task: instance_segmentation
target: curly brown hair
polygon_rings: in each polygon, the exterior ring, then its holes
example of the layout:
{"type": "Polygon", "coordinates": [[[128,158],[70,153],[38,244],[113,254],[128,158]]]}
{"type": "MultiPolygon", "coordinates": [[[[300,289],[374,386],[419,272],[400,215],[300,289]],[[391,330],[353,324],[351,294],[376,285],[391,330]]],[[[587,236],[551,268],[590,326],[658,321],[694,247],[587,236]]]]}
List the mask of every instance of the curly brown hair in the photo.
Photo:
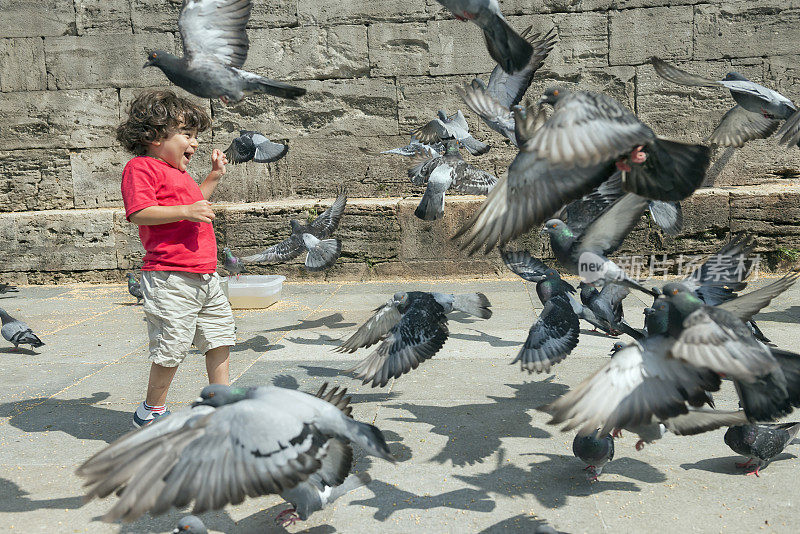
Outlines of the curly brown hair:
{"type": "Polygon", "coordinates": [[[183,125],[185,128],[202,132],[209,128],[211,120],[206,112],[188,99],[177,96],[174,92],[167,90],[156,90],[144,92],[138,95],[130,105],[127,120],[118,126],[116,133],[116,137],[126,150],[140,156],[146,153],[149,142],[157,141],[166,138],[183,125]]]}

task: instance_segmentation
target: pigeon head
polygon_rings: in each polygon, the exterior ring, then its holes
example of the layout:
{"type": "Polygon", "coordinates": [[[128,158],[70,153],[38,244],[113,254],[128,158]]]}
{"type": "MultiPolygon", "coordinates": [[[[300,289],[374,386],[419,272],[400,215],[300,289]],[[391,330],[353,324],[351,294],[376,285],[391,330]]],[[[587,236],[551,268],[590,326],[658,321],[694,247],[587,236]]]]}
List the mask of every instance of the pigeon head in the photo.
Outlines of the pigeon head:
{"type": "Polygon", "coordinates": [[[597,289],[593,286],[584,282],[580,282],[579,286],[581,299],[587,298],[591,296],[595,293],[597,293],[597,289]]]}
{"type": "Polygon", "coordinates": [[[174,534],[207,534],[207,529],[201,520],[197,517],[193,515],[190,515],[183,518],[178,522],[176,528],[171,532],[174,534]]]}
{"type": "Polygon", "coordinates": [[[685,317],[704,305],[703,301],[698,298],[692,291],[682,284],[677,282],[673,282],[664,285],[662,289],[663,294],[678,311],[685,317]]]}
{"type": "Polygon", "coordinates": [[[205,387],[201,392],[200,396],[192,405],[193,407],[201,405],[205,405],[214,407],[218,407],[233,403],[244,399],[247,394],[247,389],[243,388],[236,388],[221,384],[212,384],[205,387]]]}
{"type": "Polygon", "coordinates": [[[454,139],[446,141],[445,152],[448,155],[455,155],[459,154],[459,148],[460,142],[454,139]]]}
{"type": "Polygon", "coordinates": [[[735,71],[732,71],[727,73],[724,79],[726,81],[749,81],[746,77],[739,73],[735,71]]]}
{"type": "Polygon", "coordinates": [[[164,70],[164,68],[169,68],[181,60],[180,58],[164,50],[153,50],[148,52],[148,57],[147,61],[143,66],[143,68],[152,66],[156,66],[164,70]]]}
{"type": "Polygon", "coordinates": [[[613,344],[610,354],[611,355],[612,359],[615,354],[623,349],[627,346],[624,342],[620,341],[617,342],[613,344]]]}
{"type": "Polygon", "coordinates": [[[136,280],[135,276],[133,273],[129,272],[126,275],[128,282],[135,282],[136,280]]]}
{"type": "Polygon", "coordinates": [[[645,310],[645,325],[647,329],[648,335],[654,335],[665,334],[668,332],[669,320],[669,303],[663,299],[659,299],[652,307],[645,310]]]}
{"type": "Polygon", "coordinates": [[[553,87],[546,89],[542,96],[538,99],[538,104],[549,104],[555,106],[558,101],[564,96],[568,94],[568,90],[561,87],[553,87]]]}
{"type": "Polygon", "coordinates": [[[443,110],[438,110],[437,113],[438,118],[443,121],[446,121],[447,119],[447,115],[445,111],[443,110]]]}
{"type": "Polygon", "coordinates": [[[403,309],[408,303],[409,297],[407,292],[399,291],[394,294],[392,300],[398,308],[403,309]]]}
{"type": "Polygon", "coordinates": [[[551,239],[553,239],[560,242],[561,241],[575,236],[565,222],[559,219],[550,219],[545,224],[542,230],[542,234],[546,233],[550,235],[551,239]]]}
{"type": "Polygon", "coordinates": [[[7,322],[12,320],[11,316],[7,313],[4,309],[0,308],[0,319],[2,320],[2,324],[6,324],[7,322]]]}
{"type": "Polygon", "coordinates": [[[225,247],[224,249],[223,247],[223,253],[226,259],[229,260],[235,260],[237,259],[233,254],[230,248],[229,247],[225,247]]]}

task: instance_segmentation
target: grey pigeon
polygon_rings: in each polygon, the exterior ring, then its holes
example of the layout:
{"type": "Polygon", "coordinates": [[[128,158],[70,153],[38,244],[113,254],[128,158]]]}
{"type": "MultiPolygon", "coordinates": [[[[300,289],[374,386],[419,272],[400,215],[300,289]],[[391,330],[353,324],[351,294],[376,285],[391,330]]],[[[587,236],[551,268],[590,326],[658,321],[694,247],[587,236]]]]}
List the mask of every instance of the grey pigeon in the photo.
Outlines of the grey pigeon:
{"type": "Polygon", "coordinates": [[[260,76],[240,69],[246,60],[249,44],[248,37],[245,29],[251,13],[252,5],[250,0],[184,0],[178,22],[184,56],[179,57],[163,50],[150,51],[144,67],[155,66],[161,69],[170,81],[191,93],[202,98],[220,98],[224,104],[240,102],[246,95],[261,93],[287,98],[295,98],[304,94],[306,90],[260,76]]]}
{"type": "Polygon", "coordinates": [[[616,336],[633,328],[624,320],[622,302],[629,292],[627,287],[617,284],[605,284],[599,292],[593,285],[582,282],[579,285],[579,295],[583,305],[591,310],[596,321],[601,325],[600,329],[607,334],[616,336]]]}
{"type": "Polygon", "coordinates": [[[445,148],[444,142],[439,142],[429,145],[421,142],[412,136],[408,145],[380,152],[383,154],[394,154],[409,157],[419,156],[423,151],[433,153],[434,156],[439,155],[444,152],[445,148]]]}
{"type": "Polygon", "coordinates": [[[635,445],[636,450],[642,450],[646,444],[652,443],[662,438],[668,431],[674,434],[683,436],[694,435],[718,429],[722,427],[747,423],[747,417],[743,410],[729,411],[724,411],[707,408],[698,408],[689,406],[687,414],[679,415],[665,420],[626,426],[625,429],[637,434],[639,439],[635,445]]]}
{"type": "Polygon", "coordinates": [[[391,300],[376,309],[374,314],[349,338],[334,350],[351,353],[362,347],[369,347],[379,342],[379,346],[368,356],[348,372],[355,372],[363,384],[372,383],[372,387],[385,386],[391,378],[397,378],[410,371],[437,353],[448,338],[447,315],[456,310],[484,319],[492,316],[490,301],[481,293],[457,295],[434,292],[402,291],[394,294],[391,300]]]}
{"type": "Polygon", "coordinates": [[[244,261],[233,254],[230,248],[226,247],[223,250],[223,267],[227,270],[230,275],[238,277],[241,273],[248,272],[244,263],[244,261]]]}
{"type": "Polygon", "coordinates": [[[127,280],[128,291],[133,297],[137,298],[137,304],[140,304],[143,298],[143,295],[140,283],[136,278],[135,274],[130,272],[126,274],[127,280]]]}
{"type": "Polygon", "coordinates": [[[501,13],[498,0],[436,0],[445,7],[459,20],[471,20],[483,30],[488,52],[494,61],[509,73],[514,73],[525,68],[529,62],[533,51],[532,46],[511,28],[501,13]]]}
{"type": "Polygon", "coordinates": [[[430,121],[412,132],[412,136],[421,142],[428,145],[434,145],[452,139],[457,141],[473,155],[480,155],[486,153],[491,147],[475,139],[469,132],[469,126],[462,112],[459,110],[449,118],[444,110],[437,111],[437,118],[430,121]]]}
{"type": "Polygon", "coordinates": [[[4,294],[10,292],[18,292],[18,288],[15,286],[8,284],[4,283],[0,283],[0,294],[4,294]]]}
{"type": "Polygon", "coordinates": [[[679,201],[691,194],[703,181],[710,159],[710,150],[707,146],[678,143],[661,139],[632,113],[614,99],[598,93],[551,88],[539,100],[539,104],[553,104],[555,113],[540,127],[529,117],[539,112],[535,109],[514,108],[519,153],[509,167],[507,179],[500,181],[473,217],[459,229],[454,238],[465,237],[462,247],[472,254],[482,247],[488,252],[496,245],[502,245],[544,222],[563,206],[589,192],[606,180],[617,169],[624,171],[623,182],[624,190],[651,200],[679,201]]]}
{"type": "Polygon", "coordinates": [[[755,467],[755,469],[746,473],[759,476],[760,469],[764,467],[774,458],[783,451],[788,444],[795,438],[800,430],[800,423],[781,423],[779,424],[766,424],[733,426],[727,430],[724,436],[725,443],[735,452],[748,458],[747,462],[737,465],[737,467],[755,467]],[[755,465],[751,466],[752,461],[756,461],[755,465]]]}
{"type": "Polygon", "coordinates": [[[414,213],[418,218],[429,221],[441,218],[444,212],[445,192],[451,188],[460,193],[475,195],[486,195],[493,188],[497,181],[496,177],[469,164],[462,159],[459,152],[459,142],[453,139],[446,141],[445,152],[439,155],[423,150],[412,168],[408,172],[409,177],[415,185],[426,184],[426,189],[420,202],[414,213]]]}
{"type": "Polygon", "coordinates": [[[172,532],[172,534],[207,534],[208,531],[202,521],[197,517],[193,515],[189,515],[182,518],[178,523],[176,527],[172,532]]]}
{"type": "Polygon", "coordinates": [[[578,428],[581,435],[589,435],[599,427],[601,435],[618,429],[664,420],[689,412],[689,405],[702,405],[707,400],[707,392],[719,390],[721,377],[712,370],[695,367],[671,357],[670,350],[676,339],[670,335],[671,317],[676,316],[673,307],[666,299],[658,299],[652,308],[648,308],[646,315],[647,337],[622,349],[611,357],[605,365],[580,384],[553,402],[538,409],[551,414],[550,424],[564,424],[563,430],[578,428]]]}
{"type": "Polygon", "coordinates": [[[553,364],[560,362],[577,346],[580,331],[578,318],[568,296],[569,292],[574,292],[574,288],[562,280],[555,269],[547,269],[536,287],[537,294],[544,307],[537,320],[531,327],[526,340],[512,364],[520,362],[521,369],[530,372],[549,372],[553,364]]]}
{"type": "MultiPolygon", "coordinates": [[[[371,479],[367,473],[351,474],[340,484],[329,483],[318,473],[314,473],[306,480],[294,487],[281,493],[281,497],[291,503],[292,507],[279,513],[275,521],[285,526],[292,524],[300,520],[306,520],[313,512],[321,510],[329,503],[341,496],[368,483],[371,479]]],[[[337,386],[327,391],[327,384],[323,384],[315,396],[329,402],[341,410],[345,416],[351,417],[352,409],[350,405],[351,398],[346,395],[346,388],[340,390],[337,386]]],[[[348,473],[352,467],[353,452],[349,444],[345,441],[335,438],[336,446],[340,448],[345,458],[349,458],[348,473]]]]}
{"type": "Polygon", "coordinates": [[[284,262],[295,258],[305,251],[308,252],[305,262],[306,269],[310,271],[320,271],[333,265],[341,254],[341,241],[337,238],[330,238],[338,226],[347,202],[347,195],[343,192],[337,198],[330,207],[309,224],[305,225],[294,219],[290,219],[291,235],[287,239],[268,248],[261,253],[240,258],[245,263],[272,262],[284,262]]]}
{"type": "MultiPolygon", "coordinates": [[[[488,86],[477,77],[469,84],[457,89],[467,105],[474,112],[479,115],[488,126],[507,138],[516,146],[517,142],[515,131],[514,117],[511,108],[519,103],[530,85],[535,73],[542,65],[555,44],[555,33],[553,28],[543,36],[540,34],[528,35],[531,30],[530,26],[520,34],[532,45],[534,51],[526,67],[513,74],[508,74],[499,65],[494,68],[490,76],[488,86]]],[[[543,117],[542,122],[547,118],[543,117]]]]}
{"type": "Polygon", "coordinates": [[[228,148],[224,152],[229,163],[236,164],[252,161],[259,163],[268,163],[276,161],[284,157],[288,151],[288,146],[283,144],[271,142],[267,137],[260,133],[254,131],[240,130],[240,135],[234,139],[228,148]]]}
{"type": "Polygon", "coordinates": [[[28,325],[22,321],[16,319],[9,315],[4,309],[0,308],[0,318],[2,321],[2,326],[0,332],[6,340],[14,344],[15,350],[20,345],[28,344],[33,348],[37,348],[45,344],[36,336],[28,325]]]}
{"type": "Polygon", "coordinates": [[[243,502],[245,498],[288,491],[317,473],[330,486],[341,484],[347,476],[351,460],[340,443],[356,443],[369,454],[394,462],[381,431],[372,425],[353,420],[331,403],[303,392],[276,387],[257,387],[243,388],[214,384],[205,387],[192,408],[173,413],[155,423],[125,435],[90,458],[77,469],[77,474],[85,480],[87,499],[102,498],[116,492],[120,498],[103,517],[104,521],[132,521],[149,511],[154,517],[174,507],[182,508],[194,501],[193,514],[243,502]]]}
{"type": "MultiPolygon", "coordinates": [[[[723,116],[720,123],[710,135],[708,141],[716,145],[740,147],[752,139],[767,138],[777,130],[781,120],[789,119],[797,110],[796,106],[787,98],[779,93],[749,80],[737,72],[733,71],[728,73],[723,80],[715,80],[692,74],[677,68],[654,56],[651,60],[657,74],[667,80],[680,85],[727,88],[737,104],[723,116]]],[[[797,133],[788,122],[782,131],[785,135],[781,141],[796,144],[799,139],[791,140],[797,133]]]]}
{"type": "Polygon", "coordinates": [[[611,435],[607,434],[599,438],[597,430],[591,434],[585,435],[577,434],[574,439],[572,444],[573,454],[588,465],[585,469],[589,471],[588,478],[596,482],[604,466],[614,458],[614,441],[611,435]]]}

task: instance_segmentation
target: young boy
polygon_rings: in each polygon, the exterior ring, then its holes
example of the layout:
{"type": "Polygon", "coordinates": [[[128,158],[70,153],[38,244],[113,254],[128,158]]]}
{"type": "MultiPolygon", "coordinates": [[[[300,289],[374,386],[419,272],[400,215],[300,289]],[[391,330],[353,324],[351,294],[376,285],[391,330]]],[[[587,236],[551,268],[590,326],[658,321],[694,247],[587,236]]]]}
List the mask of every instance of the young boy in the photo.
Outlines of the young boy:
{"type": "Polygon", "coordinates": [[[122,193],[127,219],[139,226],[140,239],[145,249],[141,285],[149,337],[150,374],[145,400],[133,414],[134,427],[141,427],[170,412],[166,410],[167,393],[178,366],[183,360],[192,344],[205,354],[209,383],[229,384],[229,349],[235,342],[234,323],[230,306],[221,288],[217,268],[217,248],[212,222],[215,217],[209,200],[225,172],[226,158],[219,149],[212,152],[212,170],[199,186],[185,170],[198,146],[197,134],[210,127],[210,119],[203,109],[169,91],[149,91],[139,95],[131,104],[128,119],[117,128],[117,138],[125,149],[137,155],[125,165],[122,178],[122,193]]]}

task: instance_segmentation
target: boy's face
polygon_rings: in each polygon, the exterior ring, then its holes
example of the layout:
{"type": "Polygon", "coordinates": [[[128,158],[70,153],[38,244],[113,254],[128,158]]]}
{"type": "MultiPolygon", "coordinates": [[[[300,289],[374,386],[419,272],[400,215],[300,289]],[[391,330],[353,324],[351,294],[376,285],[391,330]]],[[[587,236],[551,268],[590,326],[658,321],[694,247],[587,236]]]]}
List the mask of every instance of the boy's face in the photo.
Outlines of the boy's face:
{"type": "Polygon", "coordinates": [[[177,169],[181,171],[185,171],[190,160],[198,146],[197,134],[196,130],[187,129],[182,122],[176,131],[172,133],[165,138],[158,141],[152,142],[148,145],[147,155],[153,157],[160,159],[177,169]]]}

